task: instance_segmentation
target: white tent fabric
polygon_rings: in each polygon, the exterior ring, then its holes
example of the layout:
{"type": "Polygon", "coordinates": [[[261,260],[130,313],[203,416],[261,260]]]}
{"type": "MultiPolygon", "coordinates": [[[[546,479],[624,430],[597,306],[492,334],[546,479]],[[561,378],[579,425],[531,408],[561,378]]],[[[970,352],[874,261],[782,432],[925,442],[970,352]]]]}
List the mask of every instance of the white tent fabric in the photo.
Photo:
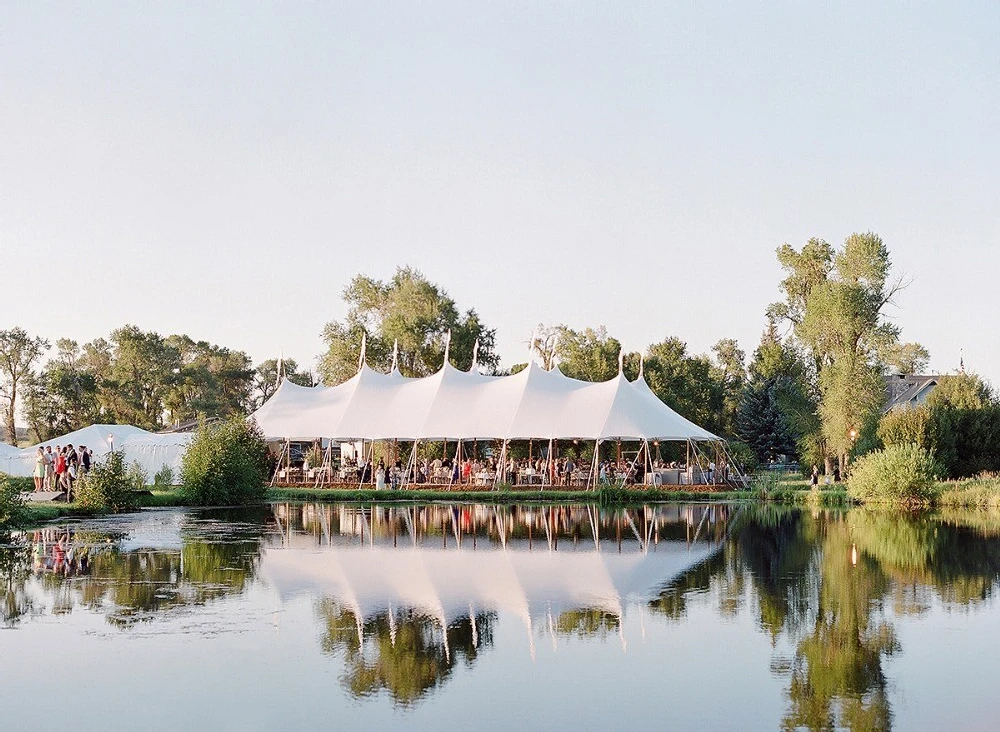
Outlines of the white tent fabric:
{"type": "Polygon", "coordinates": [[[131,425],[92,425],[21,450],[0,450],[0,472],[15,476],[32,476],[35,463],[36,447],[51,447],[72,445],[76,447],[83,445],[92,450],[96,459],[102,457],[111,451],[113,440],[114,449],[124,451],[126,462],[138,462],[146,472],[150,479],[165,466],[169,466],[176,476],[179,471],[184,452],[194,435],[188,434],[156,434],[131,425]]]}
{"type": "Polygon", "coordinates": [[[300,387],[284,380],[274,395],[253,414],[268,439],[306,440],[328,438],[344,441],[352,440],[533,439],[641,440],[646,439],[712,441],[719,438],[684,418],[658,399],[642,377],[631,383],[621,374],[608,381],[594,383],[571,379],[557,369],[546,371],[533,361],[523,371],[510,376],[496,377],[460,371],[448,364],[431,376],[419,379],[405,378],[396,371],[383,375],[364,365],[353,378],[335,386],[300,387]]]}
{"type": "Polygon", "coordinates": [[[394,608],[410,608],[439,620],[443,626],[469,614],[471,608],[480,611],[505,611],[518,617],[527,625],[548,613],[557,615],[568,610],[599,609],[620,617],[628,603],[648,600],[673,579],[712,556],[721,545],[660,541],[654,552],[620,553],[616,551],[536,551],[509,548],[503,552],[448,549],[339,546],[327,552],[269,549],[263,559],[261,570],[283,601],[300,594],[331,596],[365,619],[394,608]]]}

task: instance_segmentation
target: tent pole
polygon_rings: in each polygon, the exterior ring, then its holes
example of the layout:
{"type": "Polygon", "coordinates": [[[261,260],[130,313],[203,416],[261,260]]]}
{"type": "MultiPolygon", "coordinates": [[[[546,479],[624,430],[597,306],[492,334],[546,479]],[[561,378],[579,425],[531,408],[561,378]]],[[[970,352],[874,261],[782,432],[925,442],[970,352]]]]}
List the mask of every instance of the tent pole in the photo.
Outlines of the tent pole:
{"type": "Polygon", "coordinates": [[[496,467],[496,472],[494,480],[494,488],[497,488],[501,480],[501,478],[506,472],[508,441],[503,440],[500,458],[496,467]]]}
{"type": "Polygon", "coordinates": [[[593,485],[596,490],[598,483],[599,461],[599,451],[600,441],[598,438],[595,443],[594,457],[592,461],[591,472],[588,481],[587,487],[590,488],[590,482],[593,481],[593,485]]]}
{"type": "Polygon", "coordinates": [[[287,443],[282,445],[276,464],[275,470],[270,484],[272,488],[276,484],[279,473],[281,469],[284,458],[287,443]]]}
{"type": "Polygon", "coordinates": [[[554,440],[550,437],[546,462],[546,470],[545,475],[543,478],[543,487],[545,484],[546,479],[551,487],[553,481],[554,466],[553,463],[553,452],[554,440]]]}
{"type": "MultiPolygon", "coordinates": [[[[690,462],[691,442],[689,438],[686,442],[686,453],[685,468],[686,470],[690,469],[690,462]]],[[[693,481],[693,470],[691,474],[692,476],[692,483],[693,481]]]]}

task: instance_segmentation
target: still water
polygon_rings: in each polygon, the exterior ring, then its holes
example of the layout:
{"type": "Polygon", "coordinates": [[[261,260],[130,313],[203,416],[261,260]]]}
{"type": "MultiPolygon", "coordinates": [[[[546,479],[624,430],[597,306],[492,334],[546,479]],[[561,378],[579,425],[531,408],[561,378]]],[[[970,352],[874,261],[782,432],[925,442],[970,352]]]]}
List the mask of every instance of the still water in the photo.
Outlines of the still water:
{"type": "Polygon", "coordinates": [[[668,505],[609,510],[586,506],[518,507],[276,504],[247,510],[152,510],[121,517],[73,522],[5,538],[0,552],[0,689],[2,729],[474,729],[735,730],[815,729],[983,730],[1000,728],[994,670],[1000,644],[1000,520],[982,512],[922,515],[725,505],[668,505]]]}

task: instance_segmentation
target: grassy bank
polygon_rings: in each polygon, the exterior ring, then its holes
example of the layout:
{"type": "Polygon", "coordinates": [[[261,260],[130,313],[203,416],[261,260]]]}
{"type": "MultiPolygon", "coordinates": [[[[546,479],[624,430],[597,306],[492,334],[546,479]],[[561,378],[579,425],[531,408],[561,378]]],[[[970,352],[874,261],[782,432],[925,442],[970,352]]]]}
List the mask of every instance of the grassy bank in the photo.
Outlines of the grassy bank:
{"type": "MultiPolygon", "coordinates": [[[[533,503],[588,503],[606,506],[672,502],[727,502],[740,501],[769,502],[793,505],[839,507],[853,504],[842,484],[812,490],[804,479],[779,480],[745,491],[703,492],[604,487],[596,490],[511,490],[441,491],[415,489],[392,491],[323,489],[309,488],[272,488],[267,490],[266,501],[374,503],[381,504],[435,502],[462,503],[482,503],[499,505],[533,503]]],[[[944,509],[1000,509],[1000,477],[990,477],[937,483],[938,497],[934,504],[944,509]]],[[[90,516],[94,514],[73,503],[54,503],[27,503],[28,525],[33,526],[61,518],[90,516]]],[[[145,508],[184,506],[185,502],[179,488],[167,490],[157,490],[140,497],[139,506],[145,508]]]]}
{"type": "Polygon", "coordinates": [[[969,508],[996,509],[1000,508],[1000,476],[982,476],[975,478],[958,481],[950,481],[937,484],[938,492],[937,504],[944,508],[969,508]]]}

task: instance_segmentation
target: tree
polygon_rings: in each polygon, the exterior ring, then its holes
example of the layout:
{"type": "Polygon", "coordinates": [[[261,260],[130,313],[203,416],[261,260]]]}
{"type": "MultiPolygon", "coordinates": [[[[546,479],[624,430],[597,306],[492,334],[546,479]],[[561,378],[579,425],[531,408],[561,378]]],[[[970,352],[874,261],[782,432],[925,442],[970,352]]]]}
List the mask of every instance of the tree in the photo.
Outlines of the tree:
{"type": "Polygon", "coordinates": [[[663,401],[682,416],[713,432],[721,432],[724,401],[723,386],[717,377],[717,370],[707,356],[689,356],[685,342],[675,337],[670,337],[660,342],[649,345],[646,350],[644,375],[652,391],[663,401]]]}
{"type": "Polygon", "coordinates": [[[877,234],[866,233],[849,235],[841,249],[836,251],[823,240],[811,239],[799,253],[786,244],[777,250],[777,256],[786,274],[782,284],[786,301],[770,306],[769,315],[791,322],[796,341],[808,355],[815,370],[816,388],[819,396],[818,413],[821,419],[816,441],[827,456],[839,459],[843,468],[852,445],[851,435],[877,415],[885,400],[882,355],[896,348],[900,330],[885,319],[884,310],[902,286],[901,281],[889,282],[891,263],[888,250],[877,234]]]}
{"type": "Polygon", "coordinates": [[[186,335],[171,335],[164,342],[169,354],[177,353],[179,365],[175,367],[164,397],[164,405],[173,421],[178,422],[209,415],[224,418],[237,414],[245,414],[249,403],[253,372],[250,358],[244,353],[213,345],[203,341],[196,342],[186,335]]]}
{"type": "Polygon", "coordinates": [[[1000,452],[996,449],[1000,441],[1000,403],[990,387],[975,374],[963,373],[958,375],[942,377],[928,398],[926,407],[930,410],[931,438],[936,449],[936,457],[950,477],[963,477],[1000,470],[1000,452]]]}
{"type": "Polygon", "coordinates": [[[176,349],[167,344],[164,338],[155,332],[144,332],[133,325],[127,325],[112,332],[110,339],[110,359],[106,376],[101,381],[101,400],[107,415],[116,422],[130,424],[149,429],[156,429],[162,427],[165,408],[165,399],[181,366],[180,355],[176,349]]]}
{"type": "Polygon", "coordinates": [[[920,374],[926,369],[930,359],[930,354],[928,350],[918,343],[893,343],[882,356],[882,360],[891,373],[906,374],[920,374]]]}
{"type": "MultiPolygon", "coordinates": [[[[553,348],[560,370],[569,377],[592,382],[606,381],[615,377],[619,370],[619,358],[622,348],[618,340],[608,335],[603,325],[596,329],[588,328],[578,332],[562,324],[557,327],[553,348]]],[[[544,346],[545,341],[536,341],[536,350],[544,346]]]]}
{"type": "MultiPolygon", "coordinates": [[[[804,393],[801,381],[801,366],[792,349],[783,344],[772,322],[763,335],[749,368],[749,379],[741,394],[735,420],[735,433],[751,447],[758,461],[762,463],[774,460],[780,455],[793,456],[798,455],[796,420],[791,408],[796,396],[804,393]]],[[[806,405],[805,412],[815,414],[814,405],[806,405]]]]}
{"type": "Polygon", "coordinates": [[[741,395],[747,383],[747,375],[745,363],[746,356],[744,351],[739,348],[738,343],[735,339],[727,338],[719,341],[711,348],[715,355],[717,365],[715,377],[721,386],[722,394],[722,411],[721,418],[722,432],[727,435],[736,435],[736,417],[739,409],[741,395]]]}
{"type": "Polygon", "coordinates": [[[388,370],[391,364],[394,343],[398,343],[398,366],[403,375],[417,377],[430,375],[442,367],[446,339],[451,333],[450,359],[459,370],[471,368],[475,343],[479,342],[478,365],[485,370],[492,370],[500,363],[495,351],[495,330],[485,327],[474,309],[460,314],[455,303],[444,290],[426,279],[418,270],[407,267],[398,269],[391,280],[384,282],[361,275],[355,276],[344,290],[343,298],[350,308],[345,322],[331,321],[321,333],[328,350],[320,357],[319,372],[324,382],[330,384],[340,383],[356,373],[362,333],[367,337],[366,362],[381,370],[388,370]]]}
{"type": "Polygon", "coordinates": [[[37,441],[43,441],[97,422],[100,417],[100,405],[97,380],[93,373],[83,367],[82,353],[76,341],[60,337],[56,342],[57,355],[27,385],[24,403],[24,416],[37,441]]]}
{"type": "Polygon", "coordinates": [[[12,329],[0,331],[0,404],[3,408],[7,439],[10,444],[17,445],[16,427],[15,423],[17,408],[18,392],[23,383],[31,378],[35,363],[50,346],[49,342],[40,337],[31,337],[22,328],[16,327],[12,329]]]}
{"type": "Polygon", "coordinates": [[[283,359],[281,365],[281,372],[279,376],[278,359],[268,359],[257,366],[254,371],[250,397],[250,410],[253,411],[257,409],[273,395],[279,385],[281,375],[292,383],[304,386],[313,386],[312,374],[306,372],[300,372],[297,362],[293,359],[283,359]]]}

